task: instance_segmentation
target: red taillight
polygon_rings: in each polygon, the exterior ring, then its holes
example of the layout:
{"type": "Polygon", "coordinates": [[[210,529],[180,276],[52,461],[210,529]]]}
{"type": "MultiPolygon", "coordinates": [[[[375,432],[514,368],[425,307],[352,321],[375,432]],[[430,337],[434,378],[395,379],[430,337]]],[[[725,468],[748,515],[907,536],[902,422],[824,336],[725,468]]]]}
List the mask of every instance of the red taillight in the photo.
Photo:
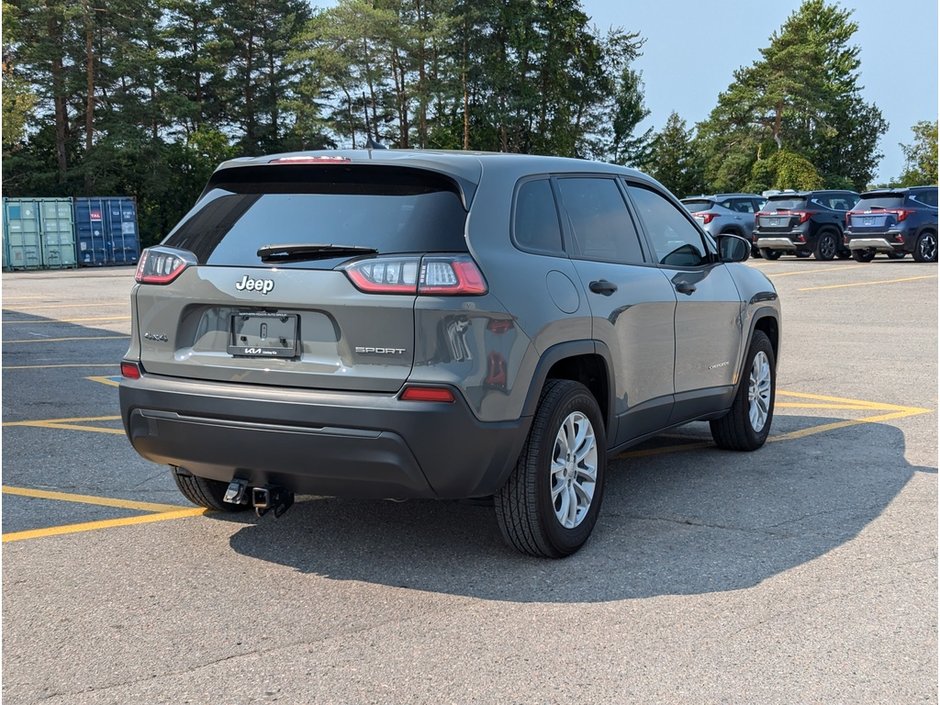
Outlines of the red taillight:
{"type": "Polygon", "coordinates": [[[273,159],[268,163],[273,164],[277,163],[284,164],[339,164],[352,162],[349,158],[340,156],[316,155],[296,155],[273,159]]]}
{"type": "Polygon", "coordinates": [[[409,386],[404,389],[399,398],[403,401],[416,401],[431,402],[452,403],[456,400],[453,393],[449,388],[414,386],[409,386]]]}
{"type": "Polygon", "coordinates": [[[358,289],[366,293],[387,294],[455,295],[478,295],[487,293],[487,287],[482,274],[476,264],[468,255],[443,256],[380,257],[358,260],[340,267],[358,289]]]}
{"type": "Polygon", "coordinates": [[[799,216],[799,225],[809,220],[812,214],[810,212],[802,211],[791,211],[789,215],[794,215],[799,216]]]}
{"type": "Polygon", "coordinates": [[[709,224],[717,215],[716,213],[706,212],[699,212],[693,214],[695,218],[701,219],[704,225],[709,224]]]}
{"type": "Polygon", "coordinates": [[[141,371],[139,366],[137,363],[126,361],[121,361],[121,373],[123,377],[130,379],[140,379],[141,375],[141,371]]]}
{"type": "Polygon", "coordinates": [[[901,222],[905,220],[909,215],[913,215],[916,211],[908,209],[899,209],[892,211],[897,217],[897,222],[901,222]]]}
{"type": "Polygon", "coordinates": [[[164,285],[174,281],[188,266],[196,264],[195,256],[186,251],[169,248],[156,247],[145,249],[141,254],[136,273],[135,279],[138,283],[164,285]]]}

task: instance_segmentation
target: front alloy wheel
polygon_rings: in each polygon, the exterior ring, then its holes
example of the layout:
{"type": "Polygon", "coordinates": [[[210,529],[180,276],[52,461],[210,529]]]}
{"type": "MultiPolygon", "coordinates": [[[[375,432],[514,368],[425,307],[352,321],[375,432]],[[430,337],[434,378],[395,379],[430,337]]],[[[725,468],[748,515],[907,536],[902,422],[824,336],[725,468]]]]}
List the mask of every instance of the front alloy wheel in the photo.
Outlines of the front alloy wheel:
{"type": "Polygon", "coordinates": [[[751,451],[761,447],[767,439],[772,422],[775,398],[775,359],[773,347],[767,335],[762,330],[755,330],[743,368],[744,378],[740,383],[730,410],[723,416],[710,422],[710,429],[716,445],[722,449],[751,451]]]}
{"type": "Polygon", "coordinates": [[[770,412],[771,394],[771,372],[769,359],[764,351],[760,350],[754,356],[749,377],[748,393],[749,411],[749,419],[753,430],[759,433],[764,429],[770,412]]]}

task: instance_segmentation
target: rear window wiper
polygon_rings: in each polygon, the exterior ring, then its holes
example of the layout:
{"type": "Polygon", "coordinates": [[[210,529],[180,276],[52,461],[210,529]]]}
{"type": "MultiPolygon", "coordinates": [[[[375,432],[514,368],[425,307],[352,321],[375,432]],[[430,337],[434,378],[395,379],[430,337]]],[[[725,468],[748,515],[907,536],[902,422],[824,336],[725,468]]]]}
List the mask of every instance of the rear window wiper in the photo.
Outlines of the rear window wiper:
{"type": "Polygon", "coordinates": [[[343,256],[351,256],[367,254],[377,254],[379,250],[369,247],[350,245],[320,244],[287,244],[285,245],[265,245],[258,249],[257,255],[264,262],[275,262],[325,259],[343,256]]]}

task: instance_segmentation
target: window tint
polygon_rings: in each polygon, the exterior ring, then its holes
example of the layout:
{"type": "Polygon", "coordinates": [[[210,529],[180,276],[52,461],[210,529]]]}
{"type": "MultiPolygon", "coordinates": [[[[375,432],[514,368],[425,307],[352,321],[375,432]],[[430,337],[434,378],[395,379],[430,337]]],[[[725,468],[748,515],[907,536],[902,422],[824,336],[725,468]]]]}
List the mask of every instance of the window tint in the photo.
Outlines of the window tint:
{"type": "Polygon", "coordinates": [[[878,195],[870,197],[863,196],[857,204],[857,208],[861,210],[870,209],[892,209],[904,207],[905,198],[904,193],[891,195],[878,195]]]}
{"type": "Polygon", "coordinates": [[[562,202],[577,244],[580,256],[590,259],[619,263],[643,263],[643,257],[637,232],[616,181],[605,178],[563,178],[558,181],[562,202]]]}
{"type": "Polygon", "coordinates": [[[628,188],[630,195],[636,206],[640,218],[652,243],[657,260],[663,264],[674,266],[697,266],[707,262],[707,251],[703,240],[697,228],[666,198],[650,189],[630,184],[628,188]]]}
{"type": "Polygon", "coordinates": [[[692,213],[700,212],[710,210],[713,206],[713,202],[709,200],[698,200],[684,199],[682,202],[688,211],[692,213]]]}
{"type": "Polygon", "coordinates": [[[754,205],[751,199],[733,199],[731,208],[737,212],[746,213],[755,213],[754,205]]]}
{"type": "Polygon", "coordinates": [[[550,182],[546,179],[527,181],[519,187],[516,200],[513,227],[513,234],[517,245],[527,250],[557,254],[563,252],[560,226],[550,182]]]}
{"type": "Polygon", "coordinates": [[[827,199],[828,200],[827,205],[831,208],[837,210],[849,210],[858,198],[852,194],[844,193],[842,194],[837,194],[827,199]]]}
{"type": "MultiPolygon", "coordinates": [[[[466,214],[456,192],[441,184],[437,175],[426,177],[401,171],[384,173],[362,169],[348,173],[338,171],[321,174],[286,168],[258,173],[246,168],[229,182],[217,177],[197,206],[163,243],[168,246],[191,250],[201,264],[258,266],[262,264],[257,252],[263,245],[329,244],[371,247],[383,254],[400,253],[466,251],[464,228],[466,214]]],[[[335,266],[335,260],[279,263],[281,267],[319,268],[335,266]]]]}
{"type": "Polygon", "coordinates": [[[778,197],[771,196],[765,205],[766,209],[771,211],[776,210],[793,210],[807,208],[807,202],[805,198],[801,197],[786,196],[778,197]]]}
{"type": "Polygon", "coordinates": [[[938,190],[928,191],[918,192],[911,195],[912,199],[920,203],[936,208],[938,207],[938,190]]]}

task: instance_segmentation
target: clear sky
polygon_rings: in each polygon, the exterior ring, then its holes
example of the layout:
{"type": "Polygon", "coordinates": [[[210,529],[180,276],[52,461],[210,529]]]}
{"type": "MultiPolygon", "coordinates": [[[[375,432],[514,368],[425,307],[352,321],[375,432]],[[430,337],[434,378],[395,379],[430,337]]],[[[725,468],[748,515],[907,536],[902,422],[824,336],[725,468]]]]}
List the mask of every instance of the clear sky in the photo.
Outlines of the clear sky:
{"type": "MultiPolygon", "coordinates": [[[[648,2],[637,0],[582,0],[583,9],[603,33],[612,25],[640,33],[646,40],[642,55],[634,65],[643,74],[645,102],[652,115],[639,127],[660,129],[673,110],[690,126],[706,117],[715,106],[718,94],[731,83],[733,71],[760,58],[759,49],[768,46],[770,37],[801,4],[800,0],[663,0],[648,2]]],[[[898,143],[912,143],[911,125],[922,120],[937,120],[938,111],[938,9],[937,0],[855,0],[838,3],[853,12],[852,19],[860,26],[852,41],[860,47],[860,82],[865,100],[878,106],[890,127],[878,147],[884,156],[874,179],[880,183],[900,174],[905,162],[898,143]]]]}

